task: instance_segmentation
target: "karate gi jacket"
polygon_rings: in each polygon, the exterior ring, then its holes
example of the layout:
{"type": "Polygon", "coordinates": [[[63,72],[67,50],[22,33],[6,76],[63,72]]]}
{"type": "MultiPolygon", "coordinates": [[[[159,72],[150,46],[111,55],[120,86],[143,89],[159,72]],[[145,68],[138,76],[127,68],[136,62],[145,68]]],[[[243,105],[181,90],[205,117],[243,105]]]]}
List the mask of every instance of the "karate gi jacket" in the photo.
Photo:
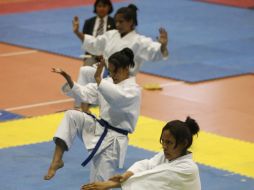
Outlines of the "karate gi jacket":
{"type": "Polygon", "coordinates": [[[103,56],[107,63],[108,58],[114,53],[120,51],[124,48],[128,47],[133,50],[134,56],[134,60],[135,64],[134,68],[130,68],[130,74],[134,76],[138,73],[142,64],[146,61],[158,61],[164,59],[164,58],[161,52],[161,44],[152,40],[152,39],[139,34],[134,31],[130,32],[123,37],[121,37],[120,33],[116,30],[111,30],[106,32],[102,35],[96,37],[89,35],[85,34],[85,39],[82,45],[83,50],[87,51],[95,55],[103,55],[103,56]]]}
{"type": "MultiPolygon", "coordinates": [[[[82,99],[82,101],[88,103],[100,106],[99,107],[99,117],[107,121],[111,125],[117,128],[123,129],[131,133],[134,131],[140,113],[141,95],[141,90],[135,81],[135,77],[131,77],[117,84],[113,84],[112,78],[108,77],[109,78],[102,79],[99,86],[95,83],[90,83],[85,86],[82,86],[76,83],[74,83],[73,89],[62,89],[67,95],[71,96],[75,95],[82,99]]],[[[113,144],[119,160],[119,167],[122,169],[128,145],[128,137],[124,135],[111,130],[109,130],[99,149],[96,154],[98,154],[110,145],[113,144]]],[[[84,129],[86,138],[83,139],[85,145],[88,150],[93,149],[104,129],[97,121],[96,126],[91,128],[84,129]]]]}
{"type": "Polygon", "coordinates": [[[122,184],[122,189],[125,190],[169,190],[201,190],[201,186],[200,182],[199,171],[196,163],[192,159],[192,154],[190,153],[169,162],[165,157],[162,151],[149,160],[148,159],[137,162],[127,170],[134,173],[134,175],[130,177],[127,181],[122,184]]]}

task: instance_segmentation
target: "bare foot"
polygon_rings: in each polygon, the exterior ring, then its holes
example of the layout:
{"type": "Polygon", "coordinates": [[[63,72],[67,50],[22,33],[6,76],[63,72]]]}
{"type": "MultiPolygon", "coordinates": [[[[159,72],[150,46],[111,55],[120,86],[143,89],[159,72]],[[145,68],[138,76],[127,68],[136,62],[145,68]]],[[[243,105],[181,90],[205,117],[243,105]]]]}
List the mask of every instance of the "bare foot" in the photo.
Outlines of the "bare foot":
{"type": "Polygon", "coordinates": [[[64,166],[64,162],[62,160],[60,161],[55,163],[51,163],[50,167],[49,167],[47,175],[44,176],[44,180],[49,180],[54,177],[55,174],[57,170],[63,167],[64,166]]]}

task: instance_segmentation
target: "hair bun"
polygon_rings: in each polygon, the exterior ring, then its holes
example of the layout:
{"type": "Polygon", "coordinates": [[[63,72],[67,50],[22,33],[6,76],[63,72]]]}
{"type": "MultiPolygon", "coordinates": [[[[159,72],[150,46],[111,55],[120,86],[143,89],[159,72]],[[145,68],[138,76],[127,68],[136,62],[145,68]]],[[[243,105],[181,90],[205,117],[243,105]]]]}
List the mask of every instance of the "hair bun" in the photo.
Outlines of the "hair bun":
{"type": "Polygon", "coordinates": [[[129,4],[128,7],[129,8],[136,12],[138,10],[137,6],[133,4],[129,4]]]}
{"type": "Polygon", "coordinates": [[[134,56],[134,55],[133,51],[129,48],[125,48],[120,51],[125,55],[131,60],[133,60],[134,56]]]}
{"type": "Polygon", "coordinates": [[[198,133],[200,129],[199,126],[195,120],[188,116],[185,121],[185,122],[193,135],[197,134],[198,133]]]}

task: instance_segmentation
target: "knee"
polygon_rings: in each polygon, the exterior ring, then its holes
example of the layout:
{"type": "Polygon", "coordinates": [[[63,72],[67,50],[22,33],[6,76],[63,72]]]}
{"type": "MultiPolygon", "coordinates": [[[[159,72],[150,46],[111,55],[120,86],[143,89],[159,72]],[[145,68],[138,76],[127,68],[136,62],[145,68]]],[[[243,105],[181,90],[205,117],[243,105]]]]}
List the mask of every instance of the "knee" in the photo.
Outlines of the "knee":
{"type": "Polygon", "coordinates": [[[65,117],[68,121],[72,121],[76,120],[77,115],[81,112],[77,110],[67,110],[65,113],[65,117]]]}

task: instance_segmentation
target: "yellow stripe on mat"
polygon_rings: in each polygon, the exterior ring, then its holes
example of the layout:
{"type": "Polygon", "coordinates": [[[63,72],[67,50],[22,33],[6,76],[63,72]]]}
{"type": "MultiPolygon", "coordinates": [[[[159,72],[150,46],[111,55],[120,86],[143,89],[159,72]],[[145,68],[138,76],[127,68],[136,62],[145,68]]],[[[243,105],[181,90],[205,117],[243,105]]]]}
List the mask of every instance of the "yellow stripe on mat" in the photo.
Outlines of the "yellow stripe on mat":
{"type": "MultiPolygon", "coordinates": [[[[194,158],[198,163],[213,167],[231,172],[237,173],[245,176],[254,178],[254,143],[251,143],[221,136],[201,131],[198,136],[194,138],[194,143],[192,146],[191,150],[194,154],[194,158]]],[[[137,128],[134,134],[130,135],[130,145],[152,151],[156,151],[156,152],[161,150],[161,146],[159,143],[160,134],[162,129],[166,123],[161,121],[141,116],[139,120],[137,128]]]]}
{"type": "Polygon", "coordinates": [[[0,123],[0,148],[5,148],[30,144],[45,142],[52,140],[52,138],[63,116],[63,113],[58,113],[56,114],[48,115],[30,118],[14,120],[13,121],[5,122],[0,123]]]}
{"type": "MultiPolygon", "coordinates": [[[[192,150],[194,153],[194,158],[198,163],[225,170],[254,178],[254,143],[250,143],[217,135],[201,131],[198,137],[194,139],[194,143],[192,150]]],[[[51,141],[58,125],[63,117],[63,112],[55,114],[31,118],[23,119],[0,123],[0,148],[4,148],[51,141]]],[[[161,146],[159,140],[162,128],[165,124],[165,122],[141,116],[138,123],[135,133],[129,136],[130,138],[130,145],[152,151],[161,151],[161,146]]],[[[98,113],[98,109],[94,109],[95,112],[98,113]]]]}

